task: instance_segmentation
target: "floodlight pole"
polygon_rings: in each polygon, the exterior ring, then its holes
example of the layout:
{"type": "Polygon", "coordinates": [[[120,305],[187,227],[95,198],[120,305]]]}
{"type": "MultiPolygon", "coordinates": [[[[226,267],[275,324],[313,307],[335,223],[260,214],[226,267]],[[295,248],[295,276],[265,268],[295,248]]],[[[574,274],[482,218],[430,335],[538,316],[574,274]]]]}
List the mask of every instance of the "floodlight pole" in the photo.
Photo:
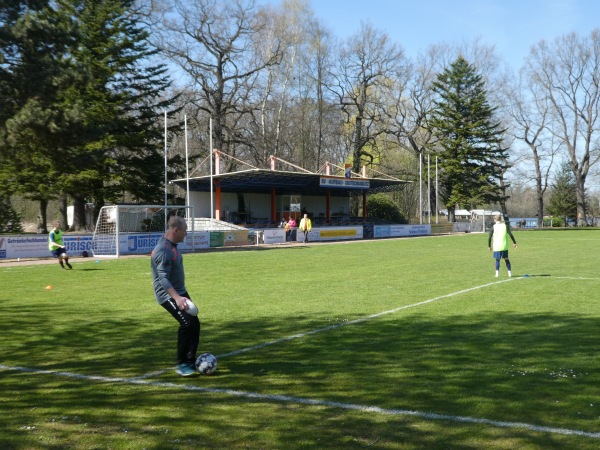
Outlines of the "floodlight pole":
{"type": "Polygon", "coordinates": [[[428,153],[427,158],[428,170],[428,219],[428,223],[431,224],[431,192],[430,194],[431,187],[430,166],[430,156],[428,153]]]}
{"type": "Polygon", "coordinates": [[[420,152],[419,155],[419,223],[423,225],[422,214],[422,152],[420,152]]]}
{"type": "Polygon", "coordinates": [[[164,230],[167,231],[167,217],[166,210],[168,203],[168,195],[167,191],[168,189],[167,182],[168,184],[167,167],[167,113],[165,109],[164,114],[164,203],[165,209],[164,226],[164,230]]]}
{"type": "MultiPolygon", "coordinates": [[[[187,115],[184,115],[184,124],[185,146],[186,170],[186,206],[190,207],[190,195],[189,174],[189,166],[188,145],[187,122],[187,115]]],[[[186,210],[186,216],[188,220],[190,219],[189,214],[189,207],[186,210]]]]}
{"type": "Polygon", "coordinates": [[[435,182],[435,198],[436,218],[436,224],[438,224],[439,223],[438,218],[438,210],[439,212],[438,203],[438,158],[436,155],[435,164],[436,175],[435,182]]]}
{"type": "Polygon", "coordinates": [[[212,161],[213,157],[213,142],[212,144],[213,137],[212,116],[209,120],[209,152],[210,158],[209,156],[210,164],[210,215],[211,221],[213,218],[214,211],[213,190],[213,165],[212,161]]]}

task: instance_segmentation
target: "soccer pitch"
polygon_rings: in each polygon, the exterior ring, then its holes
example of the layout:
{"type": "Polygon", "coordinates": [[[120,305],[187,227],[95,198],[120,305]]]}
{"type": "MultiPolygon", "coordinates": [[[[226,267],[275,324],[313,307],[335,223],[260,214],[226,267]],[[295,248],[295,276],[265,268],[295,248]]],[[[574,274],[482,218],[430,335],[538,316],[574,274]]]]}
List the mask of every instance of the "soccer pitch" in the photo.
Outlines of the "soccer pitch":
{"type": "Polygon", "coordinates": [[[600,230],[515,231],[519,249],[510,251],[513,277],[508,279],[503,262],[497,279],[485,235],[464,235],[221,251],[184,255],[188,289],[201,314],[201,352],[216,354],[220,366],[213,376],[180,377],[173,372],[177,323],[154,301],[148,257],[116,260],[73,259],[73,271],[61,271],[57,264],[1,266],[2,304],[0,311],[0,448],[16,448],[246,448],[250,449],[349,448],[411,449],[416,448],[598,448],[600,441],[600,359],[597,352],[600,329],[600,230]]]}

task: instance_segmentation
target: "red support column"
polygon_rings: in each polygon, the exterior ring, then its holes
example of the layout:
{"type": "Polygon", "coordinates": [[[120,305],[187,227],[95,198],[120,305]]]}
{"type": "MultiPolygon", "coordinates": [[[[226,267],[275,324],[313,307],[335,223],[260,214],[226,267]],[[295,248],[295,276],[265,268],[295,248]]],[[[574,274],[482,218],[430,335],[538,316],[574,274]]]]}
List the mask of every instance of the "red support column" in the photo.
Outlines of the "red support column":
{"type": "Polygon", "coordinates": [[[220,216],[221,206],[221,197],[220,180],[214,180],[216,198],[215,199],[215,219],[217,220],[221,220],[220,216]]]}
{"type": "Polygon", "coordinates": [[[271,223],[275,223],[276,221],[276,192],[275,188],[271,188],[271,223]]]}

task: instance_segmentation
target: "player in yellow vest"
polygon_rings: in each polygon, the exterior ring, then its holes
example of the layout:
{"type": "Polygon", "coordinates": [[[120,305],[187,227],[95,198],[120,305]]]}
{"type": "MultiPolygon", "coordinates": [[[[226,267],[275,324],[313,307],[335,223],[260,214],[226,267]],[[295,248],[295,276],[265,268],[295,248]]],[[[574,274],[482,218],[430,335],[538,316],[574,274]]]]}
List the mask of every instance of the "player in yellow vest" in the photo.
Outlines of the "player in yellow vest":
{"type": "Polygon", "coordinates": [[[491,229],[490,229],[488,241],[489,250],[494,252],[493,256],[495,259],[495,270],[496,268],[495,276],[499,277],[500,260],[502,257],[505,261],[508,272],[508,276],[512,277],[511,268],[511,264],[508,258],[508,237],[510,237],[513,243],[514,249],[517,249],[517,243],[511,231],[509,223],[503,222],[500,214],[496,214],[494,217],[495,223],[491,229]]]}
{"type": "Polygon", "coordinates": [[[60,263],[62,269],[65,269],[65,264],[70,270],[72,267],[68,261],[68,256],[66,251],[66,247],[63,242],[62,236],[62,232],[60,228],[61,224],[58,220],[53,223],[53,230],[49,233],[48,240],[48,246],[52,256],[58,259],[59,265],[60,263]]]}
{"type": "Polygon", "coordinates": [[[309,219],[307,214],[304,214],[303,218],[301,219],[299,227],[302,232],[303,230],[304,237],[303,242],[306,243],[308,242],[308,234],[311,230],[312,228],[312,224],[310,219],[309,219]]]}

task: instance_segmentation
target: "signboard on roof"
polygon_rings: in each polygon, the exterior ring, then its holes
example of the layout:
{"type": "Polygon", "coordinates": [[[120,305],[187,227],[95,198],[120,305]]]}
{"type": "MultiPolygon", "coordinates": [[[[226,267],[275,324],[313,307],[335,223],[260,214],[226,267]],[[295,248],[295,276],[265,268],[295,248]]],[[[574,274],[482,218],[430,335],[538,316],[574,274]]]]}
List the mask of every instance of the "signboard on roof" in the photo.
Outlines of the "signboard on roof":
{"type": "Polygon", "coordinates": [[[340,188],[349,189],[368,190],[370,187],[370,180],[360,179],[343,178],[333,177],[320,177],[320,187],[329,188],[340,188]]]}

